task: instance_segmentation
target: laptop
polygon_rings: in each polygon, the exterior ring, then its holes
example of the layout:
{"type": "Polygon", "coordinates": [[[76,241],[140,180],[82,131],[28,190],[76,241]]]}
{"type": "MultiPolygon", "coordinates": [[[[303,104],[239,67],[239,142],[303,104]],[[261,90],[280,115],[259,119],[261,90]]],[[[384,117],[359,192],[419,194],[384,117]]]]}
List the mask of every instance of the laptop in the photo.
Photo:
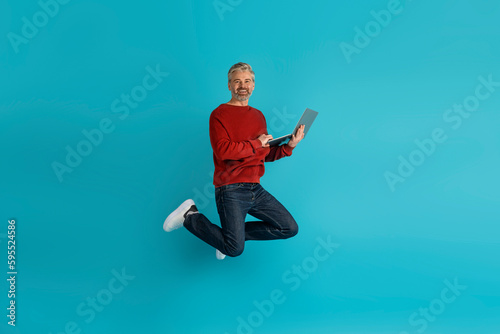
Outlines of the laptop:
{"type": "Polygon", "coordinates": [[[319,112],[317,112],[311,109],[307,108],[306,109],[299,120],[292,133],[281,137],[270,140],[268,143],[271,146],[277,146],[286,143],[292,138],[292,134],[295,134],[301,124],[305,124],[304,133],[304,138],[307,133],[309,129],[314,121],[318,113],[319,112]]]}

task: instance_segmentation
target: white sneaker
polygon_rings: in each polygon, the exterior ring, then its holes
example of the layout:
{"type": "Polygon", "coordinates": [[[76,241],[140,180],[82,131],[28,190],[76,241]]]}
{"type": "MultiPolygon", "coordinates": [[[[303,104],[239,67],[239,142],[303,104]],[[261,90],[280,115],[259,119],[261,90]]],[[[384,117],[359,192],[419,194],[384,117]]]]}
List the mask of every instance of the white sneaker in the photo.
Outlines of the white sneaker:
{"type": "Polygon", "coordinates": [[[189,200],[184,201],[180,206],[167,217],[163,225],[163,229],[167,232],[170,232],[183,226],[186,215],[189,211],[194,212],[198,212],[195,205],[194,201],[191,199],[187,199],[189,200]]]}
{"type": "Polygon", "coordinates": [[[218,260],[222,260],[227,256],[221,252],[217,249],[216,250],[216,257],[218,260]]]}

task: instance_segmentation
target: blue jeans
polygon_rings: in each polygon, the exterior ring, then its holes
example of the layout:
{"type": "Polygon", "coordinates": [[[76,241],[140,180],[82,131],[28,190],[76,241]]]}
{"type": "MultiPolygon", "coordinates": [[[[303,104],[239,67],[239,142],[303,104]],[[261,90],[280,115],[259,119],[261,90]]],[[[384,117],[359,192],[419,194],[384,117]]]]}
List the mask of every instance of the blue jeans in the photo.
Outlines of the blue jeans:
{"type": "Polygon", "coordinates": [[[215,196],[217,208],[221,223],[221,227],[210,222],[205,215],[198,213],[188,215],[183,224],[191,233],[228,256],[236,257],[243,252],[245,240],[262,240],[285,239],[295,236],[298,231],[297,223],[285,207],[258,183],[236,183],[215,188],[215,196]],[[247,213],[260,220],[256,221],[244,222],[247,213]]]}

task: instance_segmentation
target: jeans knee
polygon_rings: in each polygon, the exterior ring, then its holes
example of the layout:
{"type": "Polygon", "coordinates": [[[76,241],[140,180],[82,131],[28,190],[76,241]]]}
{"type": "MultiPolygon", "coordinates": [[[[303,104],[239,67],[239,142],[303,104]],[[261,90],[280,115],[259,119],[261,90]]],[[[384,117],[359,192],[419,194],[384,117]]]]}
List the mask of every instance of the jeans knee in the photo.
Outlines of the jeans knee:
{"type": "Polygon", "coordinates": [[[298,234],[298,231],[299,229],[297,224],[294,220],[292,224],[291,223],[288,230],[286,234],[287,238],[289,238],[293,237],[298,234]]]}
{"type": "Polygon", "coordinates": [[[242,245],[228,246],[226,246],[226,249],[224,254],[231,257],[235,257],[239,256],[243,253],[244,249],[244,244],[240,244],[242,245]]]}

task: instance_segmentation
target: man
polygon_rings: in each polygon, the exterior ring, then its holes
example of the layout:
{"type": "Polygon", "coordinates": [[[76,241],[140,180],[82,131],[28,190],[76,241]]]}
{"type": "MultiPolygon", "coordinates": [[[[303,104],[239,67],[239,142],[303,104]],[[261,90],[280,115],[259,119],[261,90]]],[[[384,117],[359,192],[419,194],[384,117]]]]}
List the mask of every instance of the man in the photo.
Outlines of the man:
{"type": "Polygon", "coordinates": [[[211,114],[209,122],[209,129],[215,167],[214,178],[215,193],[217,208],[221,223],[221,227],[211,223],[203,214],[199,213],[192,198],[187,200],[168,216],[163,225],[164,230],[168,232],[184,226],[197,237],[216,248],[216,257],[221,260],[227,255],[233,257],[239,256],[243,252],[245,240],[266,240],[291,238],[298,233],[298,227],[294,219],[284,206],[261,186],[259,182],[264,173],[264,162],[271,162],[291,155],[294,148],[304,138],[304,124],[298,130],[287,144],[271,147],[267,142],[273,138],[267,132],[265,116],[258,110],[249,106],[248,101],[255,87],[255,75],[250,65],[241,62],[232,66],[228,73],[228,87],[232,95],[230,101],[217,107],[211,114]],[[247,214],[259,219],[259,221],[244,222],[247,214]]]}

